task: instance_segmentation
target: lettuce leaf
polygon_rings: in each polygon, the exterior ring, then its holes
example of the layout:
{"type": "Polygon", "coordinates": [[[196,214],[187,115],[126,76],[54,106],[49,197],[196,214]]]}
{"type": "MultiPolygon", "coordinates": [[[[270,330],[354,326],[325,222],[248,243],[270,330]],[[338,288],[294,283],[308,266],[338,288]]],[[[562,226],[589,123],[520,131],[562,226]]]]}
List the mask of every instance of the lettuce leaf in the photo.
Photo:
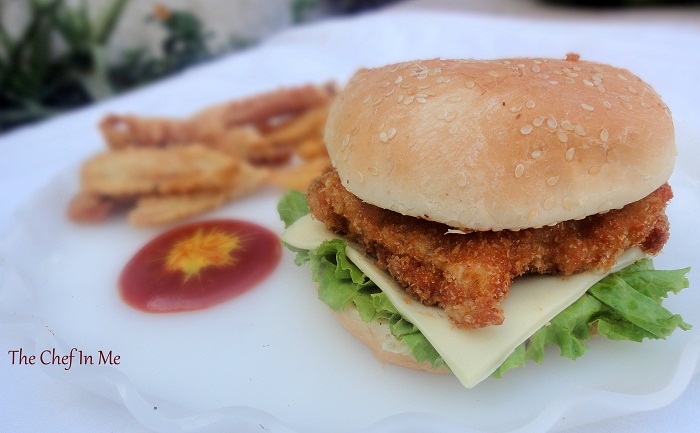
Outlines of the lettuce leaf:
{"type": "MultiPolygon", "coordinates": [[[[512,353],[492,375],[499,378],[507,370],[526,365],[527,361],[543,362],[546,346],[559,346],[560,355],[572,359],[582,356],[589,348],[583,343],[592,336],[592,331],[612,340],[626,340],[640,342],[646,339],[664,339],[677,329],[690,330],[691,326],[662,306],[663,298],[690,286],[686,275],[691,268],[675,270],[655,270],[651,259],[643,259],[617,272],[607,276],[593,286],[580,298],[535,333],[512,353]]],[[[363,321],[383,320],[388,322],[393,336],[406,344],[419,362],[427,361],[435,368],[447,366],[436,350],[413,324],[403,318],[379,288],[345,256],[346,242],[340,238],[324,243],[314,250],[303,250],[286,245],[297,254],[295,262],[300,265],[309,261],[313,278],[319,287],[318,298],[338,312],[351,303],[355,305],[363,321]]],[[[303,193],[290,192],[284,195],[278,206],[278,211],[286,227],[310,211],[303,193]]]]}
{"type": "Polygon", "coordinates": [[[405,343],[418,362],[428,362],[435,368],[446,365],[441,357],[435,349],[415,326],[403,318],[386,296],[361,270],[348,259],[345,253],[346,241],[342,239],[334,239],[323,243],[308,254],[313,279],[319,285],[318,298],[335,311],[339,311],[345,308],[349,303],[353,303],[357,309],[362,320],[366,322],[377,320],[382,320],[388,323],[390,331],[395,338],[405,343]]]}
{"type": "Polygon", "coordinates": [[[671,292],[676,293],[690,284],[685,276],[690,268],[667,271],[655,270],[651,259],[643,259],[615,273],[608,275],[589,289],[587,293],[551,320],[548,326],[543,327],[517,348],[492,375],[498,377],[509,369],[525,365],[529,359],[541,364],[543,360],[546,345],[557,345],[560,350],[560,355],[574,360],[587,351],[584,341],[591,337],[591,329],[611,340],[626,340],[640,342],[646,339],[664,339],[677,329],[688,330],[692,327],[683,321],[681,315],[674,315],[661,305],[661,301],[671,292]]]}

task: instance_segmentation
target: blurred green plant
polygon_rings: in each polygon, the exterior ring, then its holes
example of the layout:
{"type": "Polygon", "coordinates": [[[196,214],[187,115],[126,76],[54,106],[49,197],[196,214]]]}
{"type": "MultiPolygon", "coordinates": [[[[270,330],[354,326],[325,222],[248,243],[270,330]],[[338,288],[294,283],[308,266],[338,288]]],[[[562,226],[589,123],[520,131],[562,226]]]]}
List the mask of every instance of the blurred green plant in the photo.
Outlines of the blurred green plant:
{"type": "Polygon", "coordinates": [[[231,38],[227,45],[217,50],[211,50],[208,43],[213,34],[205,30],[199,19],[194,15],[188,12],[172,10],[164,6],[156,6],[153,14],[147,18],[147,22],[159,24],[166,33],[160,47],[160,53],[152,54],[142,48],[130,50],[123,53],[120,60],[110,69],[110,80],[117,91],[122,91],[148,83],[184,69],[190,66],[213,59],[228,51],[237,51],[252,45],[254,41],[241,38],[231,38]]]}
{"type": "Polygon", "coordinates": [[[96,100],[110,96],[113,92],[108,79],[107,43],[128,0],[113,0],[101,11],[95,19],[91,21],[86,0],[77,8],[72,9],[66,6],[63,0],[28,0],[30,19],[16,37],[12,35],[0,24],[0,131],[96,100]]]}
{"type": "Polygon", "coordinates": [[[208,44],[212,34],[206,31],[198,18],[189,12],[173,10],[157,5],[152,15],[146,18],[146,22],[161,26],[165,34],[158,53],[151,53],[144,49],[127,50],[116,62],[110,63],[108,57],[108,42],[125,7],[129,0],[111,0],[92,21],[87,0],[82,0],[80,6],[72,8],[66,5],[63,0],[28,0],[30,20],[17,36],[12,36],[0,23],[0,133],[10,128],[109,97],[115,94],[167,76],[195,64],[209,60],[227,51],[238,50],[251,45],[253,41],[232,37],[226,46],[213,51],[208,44]]]}

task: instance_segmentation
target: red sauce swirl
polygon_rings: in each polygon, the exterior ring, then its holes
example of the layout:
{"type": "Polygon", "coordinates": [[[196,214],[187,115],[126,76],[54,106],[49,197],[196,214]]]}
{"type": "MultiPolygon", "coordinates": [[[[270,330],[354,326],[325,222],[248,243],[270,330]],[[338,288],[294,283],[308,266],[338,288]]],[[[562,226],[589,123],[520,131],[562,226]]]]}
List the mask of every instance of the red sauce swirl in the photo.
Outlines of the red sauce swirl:
{"type": "Polygon", "coordinates": [[[281,255],[281,244],[277,235],[270,230],[253,223],[237,220],[209,220],[181,226],[165,232],[142,247],[126,265],[118,279],[118,289],[123,300],[134,308],[149,312],[177,312],[203,309],[231,299],[249,290],[266,278],[278,265],[281,255]]]}

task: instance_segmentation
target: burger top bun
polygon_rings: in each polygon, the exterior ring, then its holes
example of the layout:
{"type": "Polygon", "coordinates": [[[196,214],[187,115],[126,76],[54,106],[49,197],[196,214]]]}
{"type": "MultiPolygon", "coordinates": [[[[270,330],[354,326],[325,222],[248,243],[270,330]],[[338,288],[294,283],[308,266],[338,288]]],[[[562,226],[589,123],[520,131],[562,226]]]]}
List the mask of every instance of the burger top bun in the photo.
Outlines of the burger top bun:
{"type": "Polygon", "coordinates": [[[364,201],[395,212],[474,230],[495,230],[539,227],[615,209],[644,197],[666,182],[673,170],[676,153],[671,112],[650,85],[628,71],[603,64],[579,60],[577,55],[569,54],[566,60],[518,58],[487,61],[438,59],[407,62],[357,72],[331,106],[325,136],[329,153],[346,189],[364,201]]]}

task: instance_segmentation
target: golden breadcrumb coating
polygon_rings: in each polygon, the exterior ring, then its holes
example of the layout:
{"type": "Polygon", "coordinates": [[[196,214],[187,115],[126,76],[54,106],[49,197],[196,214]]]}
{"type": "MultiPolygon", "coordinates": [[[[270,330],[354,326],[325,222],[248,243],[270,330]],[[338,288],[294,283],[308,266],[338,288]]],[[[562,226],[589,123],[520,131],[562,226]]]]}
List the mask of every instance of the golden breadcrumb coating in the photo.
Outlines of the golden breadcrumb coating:
{"type": "Polygon", "coordinates": [[[504,319],[500,303],[507,295],[513,278],[528,273],[568,275],[596,268],[608,270],[622,252],[637,246],[650,254],[658,254],[668,238],[668,222],[665,212],[666,203],[673,197],[668,183],[644,198],[619,209],[573,221],[566,221],[553,226],[515,231],[470,231],[465,234],[448,232],[452,227],[443,224],[406,216],[365,203],[344,188],[335,170],[330,168],[309,187],[307,198],[312,215],[332,230],[362,245],[376,260],[378,266],[385,269],[415,297],[425,304],[442,306],[457,327],[476,328],[501,324],[504,319]]]}

